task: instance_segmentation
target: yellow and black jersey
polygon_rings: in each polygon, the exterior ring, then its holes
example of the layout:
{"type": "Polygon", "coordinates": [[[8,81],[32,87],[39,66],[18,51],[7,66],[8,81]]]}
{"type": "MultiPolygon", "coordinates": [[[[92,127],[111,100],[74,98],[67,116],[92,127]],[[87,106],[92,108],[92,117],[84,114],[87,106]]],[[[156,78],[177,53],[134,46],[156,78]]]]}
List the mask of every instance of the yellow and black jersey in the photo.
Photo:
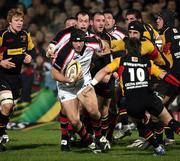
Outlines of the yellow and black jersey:
{"type": "Polygon", "coordinates": [[[154,62],[146,58],[140,57],[142,58],[136,57],[134,57],[128,54],[124,56],[123,57],[114,59],[114,61],[106,66],[110,69],[111,73],[112,72],[116,70],[118,71],[118,73],[120,80],[120,85],[122,90],[123,88],[122,94],[125,95],[129,93],[129,92],[133,92],[135,89],[135,92],[140,92],[144,91],[149,90],[149,80],[151,79],[151,75],[153,75],[157,77],[164,71],[161,69],[153,63],[154,62]]]}
{"type": "Polygon", "coordinates": [[[3,74],[19,74],[21,71],[22,64],[25,57],[25,53],[32,55],[34,54],[34,45],[31,38],[30,33],[25,30],[23,30],[17,33],[13,33],[8,27],[7,29],[3,30],[0,31],[0,60],[9,59],[7,58],[12,58],[11,61],[11,62],[15,63],[16,67],[15,68],[7,69],[4,68],[0,66],[0,73],[3,74]]]}
{"type": "Polygon", "coordinates": [[[159,35],[158,31],[155,30],[152,26],[153,25],[148,24],[144,24],[144,27],[146,31],[144,31],[143,36],[147,38],[153,42],[154,44],[155,42],[155,40],[158,39],[159,35]]]}
{"type": "Polygon", "coordinates": [[[176,28],[172,28],[168,27],[163,33],[160,33],[163,43],[163,52],[166,57],[170,63],[173,68],[177,70],[175,71],[179,71],[180,67],[180,31],[176,28]]]}
{"type": "MultiPolygon", "coordinates": [[[[156,63],[154,64],[161,65],[165,65],[165,62],[161,55],[157,49],[149,39],[143,39],[141,42],[141,55],[143,56],[147,56],[152,60],[156,63]]],[[[111,51],[114,52],[125,50],[125,44],[124,40],[112,40],[111,43],[111,51]]]]}

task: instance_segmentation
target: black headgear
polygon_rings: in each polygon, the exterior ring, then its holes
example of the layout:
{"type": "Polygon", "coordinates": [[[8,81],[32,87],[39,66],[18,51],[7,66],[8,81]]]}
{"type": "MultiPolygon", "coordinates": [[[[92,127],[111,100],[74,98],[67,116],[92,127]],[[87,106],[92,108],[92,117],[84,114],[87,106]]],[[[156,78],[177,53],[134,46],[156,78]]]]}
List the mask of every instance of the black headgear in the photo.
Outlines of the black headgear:
{"type": "Polygon", "coordinates": [[[134,30],[139,31],[142,35],[143,33],[145,30],[145,29],[142,23],[138,21],[133,21],[129,23],[128,30],[134,30]]]}
{"type": "Polygon", "coordinates": [[[70,41],[85,41],[85,32],[79,29],[75,28],[71,31],[71,34],[70,41]]]}
{"type": "Polygon", "coordinates": [[[159,16],[163,19],[164,23],[164,26],[167,27],[173,27],[174,26],[175,18],[175,13],[167,10],[164,10],[157,15],[159,16]]]}

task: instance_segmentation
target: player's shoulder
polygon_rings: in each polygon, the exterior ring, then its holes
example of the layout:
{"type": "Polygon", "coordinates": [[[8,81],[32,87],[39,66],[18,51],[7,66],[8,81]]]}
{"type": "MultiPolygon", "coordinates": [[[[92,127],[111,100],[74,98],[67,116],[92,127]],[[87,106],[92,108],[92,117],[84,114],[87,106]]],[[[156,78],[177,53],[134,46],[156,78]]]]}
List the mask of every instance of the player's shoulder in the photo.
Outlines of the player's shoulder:
{"type": "Polygon", "coordinates": [[[25,28],[20,31],[20,32],[28,35],[29,33],[28,29],[25,28]]]}
{"type": "Polygon", "coordinates": [[[5,29],[0,30],[0,34],[1,38],[6,32],[7,34],[8,30],[7,28],[5,29]]]}
{"type": "Polygon", "coordinates": [[[73,27],[70,27],[63,29],[56,33],[55,39],[58,40],[69,34],[71,34],[71,33],[74,29],[76,27],[71,26],[73,27]]]}
{"type": "Polygon", "coordinates": [[[114,30],[115,30],[122,33],[122,34],[127,35],[128,35],[128,31],[126,29],[116,25],[115,27],[114,25],[114,30]]]}
{"type": "Polygon", "coordinates": [[[170,27],[165,30],[165,34],[170,35],[175,35],[180,34],[180,30],[179,32],[178,28],[172,27],[171,29],[170,27]]]}
{"type": "Polygon", "coordinates": [[[59,52],[58,56],[59,54],[61,57],[61,52],[64,56],[65,53],[70,53],[73,49],[72,44],[69,42],[67,43],[63,46],[59,52]]]}

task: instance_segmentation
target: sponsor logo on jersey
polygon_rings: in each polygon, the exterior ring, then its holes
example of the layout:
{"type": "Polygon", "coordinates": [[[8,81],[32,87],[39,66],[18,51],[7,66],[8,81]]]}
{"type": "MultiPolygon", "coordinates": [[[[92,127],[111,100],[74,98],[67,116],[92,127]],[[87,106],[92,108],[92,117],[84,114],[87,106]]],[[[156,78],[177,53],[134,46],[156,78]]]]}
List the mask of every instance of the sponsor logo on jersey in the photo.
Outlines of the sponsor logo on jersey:
{"type": "Polygon", "coordinates": [[[132,57],[132,62],[138,62],[138,57],[132,57]]]}

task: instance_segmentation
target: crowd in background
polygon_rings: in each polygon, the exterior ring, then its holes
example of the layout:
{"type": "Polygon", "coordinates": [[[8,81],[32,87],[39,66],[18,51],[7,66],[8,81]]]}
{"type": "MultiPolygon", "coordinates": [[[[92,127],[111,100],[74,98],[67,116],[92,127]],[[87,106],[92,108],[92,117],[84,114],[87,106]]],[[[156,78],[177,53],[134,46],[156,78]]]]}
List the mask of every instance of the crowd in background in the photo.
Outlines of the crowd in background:
{"type": "MultiPolygon", "coordinates": [[[[6,16],[9,9],[13,7],[18,7],[22,8],[25,14],[25,19],[24,26],[28,29],[31,34],[34,44],[35,44],[36,54],[33,65],[30,67],[24,67],[23,72],[24,85],[25,92],[27,95],[27,91],[31,91],[31,86],[39,88],[42,84],[46,86],[55,90],[55,82],[52,81],[50,77],[50,64],[45,56],[46,50],[49,43],[53,38],[59,30],[65,28],[65,23],[66,18],[71,17],[75,17],[76,13],[80,11],[87,11],[91,13],[98,11],[110,10],[113,14],[117,24],[118,25],[123,28],[126,28],[126,23],[125,16],[127,9],[133,8],[141,11],[143,17],[143,21],[146,23],[155,24],[156,16],[161,10],[166,9],[176,12],[175,26],[178,28],[180,27],[179,13],[178,8],[180,1],[176,0],[161,0],[157,1],[153,0],[0,0],[0,29],[6,28],[6,16]],[[27,85],[27,81],[29,81],[29,85],[27,85]]],[[[24,94],[21,101],[30,101],[29,93],[26,97],[24,94]]]]}

